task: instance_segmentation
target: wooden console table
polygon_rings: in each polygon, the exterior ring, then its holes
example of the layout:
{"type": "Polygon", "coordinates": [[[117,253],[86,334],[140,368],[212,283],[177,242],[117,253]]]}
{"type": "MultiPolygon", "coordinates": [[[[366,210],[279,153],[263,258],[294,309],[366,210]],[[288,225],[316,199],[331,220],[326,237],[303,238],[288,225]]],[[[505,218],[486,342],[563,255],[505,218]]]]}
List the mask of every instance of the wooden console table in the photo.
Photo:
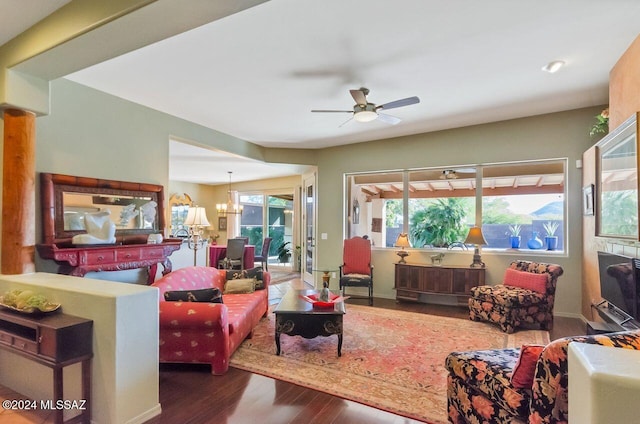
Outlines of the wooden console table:
{"type": "MultiPolygon", "coordinates": [[[[65,401],[69,402],[76,401],[72,406],[81,411],[80,415],[74,417],[68,422],[78,422],[89,423],[91,416],[91,370],[93,321],[61,313],[33,316],[10,311],[0,310],[0,348],[17,354],[52,369],[53,373],[53,400],[47,405],[51,409],[55,409],[55,420],[56,424],[65,422],[63,417],[65,401]],[[81,362],[81,391],[83,399],[65,399],[63,387],[63,368],[67,366],[81,362]]],[[[47,406],[41,403],[37,406],[41,409],[47,406]]]]}
{"type": "Polygon", "coordinates": [[[418,301],[421,294],[455,295],[460,304],[467,301],[470,296],[470,291],[472,287],[485,284],[485,269],[462,266],[438,266],[422,264],[395,263],[395,278],[396,300],[418,301]]]}
{"type": "Polygon", "coordinates": [[[40,256],[44,259],[50,259],[56,261],[60,266],[58,273],[82,277],[91,271],[112,271],[133,269],[149,267],[148,284],[153,284],[155,277],[158,263],[163,265],[163,276],[172,271],[172,266],[169,256],[176,250],[180,249],[183,240],[175,239],[168,239],[158,244],[135,243],[119,245],[74,247],[62,247],[57,244],[42,244],[37,246],[40,256]]]}

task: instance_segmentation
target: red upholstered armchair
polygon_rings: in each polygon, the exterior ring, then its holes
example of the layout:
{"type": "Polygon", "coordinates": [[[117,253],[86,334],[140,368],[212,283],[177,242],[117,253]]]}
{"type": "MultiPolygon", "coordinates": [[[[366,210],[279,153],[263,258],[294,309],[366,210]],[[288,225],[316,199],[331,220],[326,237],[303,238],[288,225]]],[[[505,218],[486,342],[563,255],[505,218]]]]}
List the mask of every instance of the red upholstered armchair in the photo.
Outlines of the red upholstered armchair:
{"type": "Polygon", "coordinates": [[[160,363],[200,363],[211,364],[213,374],[220,375],[227,371],[230,357],[244,340],[252,335],[252,331],[262,317],[266,316],[268,308],[268,285],[271,278],[267,272],[263,272],[264,289],[242,294],[223,294],[223,303],[165,301],[164,292],[218,288],[223,291],[225,286],[227,271],[209,267],[194,266],[179,269],[168,274],[151,285],[159,289],[159,322],[160,328],[159,357],[160,363]]]}
{"type": "Polygon", "coordinates": [[[368,296],[349,296],[352,298],[363,298],[368,299],[369,305],[373,305],[373,267],[371,264],[371,245],[370,240],[360,237],[352,237],[354,238],[344,240],[343,255],[343,265],[340,266],[340,275],[339,286],[342,291],[343,296],[346,296],[345,287],[364,287],[368,288],[368,296]]]}
{"type": "Polygon", "coordinates": [[[551,330],[553,326],[553,309],[557,280],[563,273],[563,269],[559,265],[524,261],[513,261],[506,271],[503,283],[495,286],[485,285],[472,288],[469,303],[470,319],[476,321],[487,321],[499,324],[503,331],[511,333],[523,323],[539,324],[542,329],[551,330]]]}

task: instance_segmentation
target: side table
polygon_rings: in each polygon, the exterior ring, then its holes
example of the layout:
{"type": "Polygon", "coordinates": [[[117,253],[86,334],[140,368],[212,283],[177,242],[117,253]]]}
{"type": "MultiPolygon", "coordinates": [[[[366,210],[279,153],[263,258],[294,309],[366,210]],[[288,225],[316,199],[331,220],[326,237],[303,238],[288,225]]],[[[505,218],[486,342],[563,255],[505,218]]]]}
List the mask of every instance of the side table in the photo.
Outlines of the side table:
{"type": "Polygon", "coordinates": [[[69,421],[89,423],[91,419],[91,367],[93,331],[93,321],[78,317],[55,312],[51,314],[39,316],[22,315],[14,312],[0,310],[0,349],[7,350],[52,369],[53,373],[53,399],[51,405],[55,410],[55,424],[63,423],[63,408],[58,407],[59,403],[64,401],[63,378],[63,368],[72,364],[81,363],[81,387],[83,399],[79,401],[78,408],[83,412],[69,421]]]}

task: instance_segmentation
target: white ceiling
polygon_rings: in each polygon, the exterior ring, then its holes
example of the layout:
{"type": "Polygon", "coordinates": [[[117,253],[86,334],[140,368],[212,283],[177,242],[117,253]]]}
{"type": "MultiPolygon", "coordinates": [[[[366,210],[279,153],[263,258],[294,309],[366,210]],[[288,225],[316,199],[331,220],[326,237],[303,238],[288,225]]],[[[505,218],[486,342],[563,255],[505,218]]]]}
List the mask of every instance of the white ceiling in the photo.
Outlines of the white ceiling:
{"type": "Polygon", "coordinates": [[[451,0],[447,2],[431,0],[274,0],[67,76],[71,80],[267,147],[317,148],[413,134],[608,103],[608,73],[640,31],[640,0],[484,0],[451,0]],[[421,103],[386,112],[403,120],[393,127],[378,121],[367,123],[350,122],[339,127],[350,115],[311,113],[310,109],[351,109],[354,102],[347,90],[365,86],[371,90],[369,101],[379,104],[415,95],[421,99],[421,103]],[[542,66],[553,60],[565,60],[566,66],[553,75],[541,71],[542,66]]]}
{"type": "Polygon", "coordinates": [[[53,12],[71,1],[72,0],[0,0],[0,46],[7,42],[22,32],[53,12]]]}
{"type": "Polygon", "coordinates": [[[169,176],[170,180],[202,184],[210,184],[229,183],[229,172],[232,172],[231,177],[232,183],[270,178],[282,177],[301,174],[306,171],[306,167],[284,164],[273,164],[256,161],[217,150],[206,149],[176,140],[170,140],[169,149],[170,160],[169,169],[169,176]]]}

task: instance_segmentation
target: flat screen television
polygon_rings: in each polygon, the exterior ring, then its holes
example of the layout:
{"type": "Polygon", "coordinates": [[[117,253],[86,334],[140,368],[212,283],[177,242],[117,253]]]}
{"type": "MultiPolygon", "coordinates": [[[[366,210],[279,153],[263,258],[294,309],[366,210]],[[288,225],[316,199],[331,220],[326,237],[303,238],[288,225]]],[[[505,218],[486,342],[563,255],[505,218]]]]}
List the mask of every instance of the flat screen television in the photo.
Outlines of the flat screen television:
{"type": "Polygon", "coordinates": [[[640,322],[640,291],[638,287],[639,280],[638,276],[640,269],[640,260],[621,255],[598,251],[598,257],[601,297],[608,302],[611,313],[616,313],[616,308],[624,312],[624,314],[617,314],[623,323],[633,319],[640,322]],[[611,308],[612,304],[615,308],[611,308]]]}

